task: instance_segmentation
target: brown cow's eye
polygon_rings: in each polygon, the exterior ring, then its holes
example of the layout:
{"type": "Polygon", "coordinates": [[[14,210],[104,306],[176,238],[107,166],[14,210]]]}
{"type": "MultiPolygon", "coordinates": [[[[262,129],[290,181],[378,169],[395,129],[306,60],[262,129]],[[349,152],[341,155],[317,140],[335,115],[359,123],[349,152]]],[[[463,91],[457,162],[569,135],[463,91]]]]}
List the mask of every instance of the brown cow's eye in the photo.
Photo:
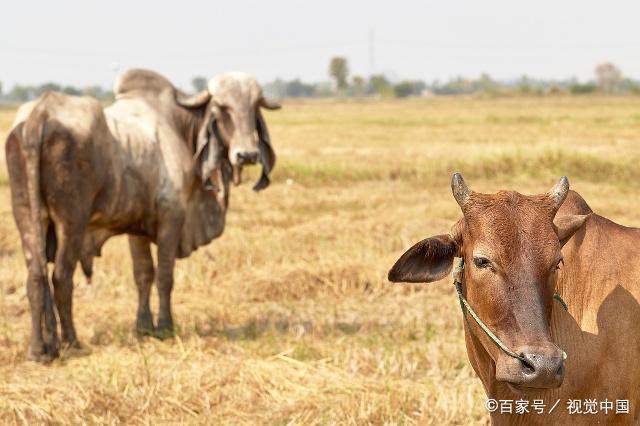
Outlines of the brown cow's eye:
{"type": "Polygon", "coordinates": [[[487,258],[481,257],[474,257],[473,261],[475,266],[480,269],[489,267],[491,264],[491,263],[487,258]]]}
{"type": "Polygon", "coordinates": [[[561,269],[561,266],[564,265],[564,260],[562,259],[560,259],[557,264],[555,269],[557,270],[561,269]]]}

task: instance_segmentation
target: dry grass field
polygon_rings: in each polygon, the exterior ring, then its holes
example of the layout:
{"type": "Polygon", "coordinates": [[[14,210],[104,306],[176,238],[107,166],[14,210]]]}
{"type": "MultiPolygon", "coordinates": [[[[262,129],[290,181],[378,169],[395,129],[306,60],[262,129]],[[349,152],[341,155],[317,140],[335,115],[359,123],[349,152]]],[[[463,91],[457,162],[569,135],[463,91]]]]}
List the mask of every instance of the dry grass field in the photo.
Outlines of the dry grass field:
{"type": "MultiPolygon", "coordinates": [[[[66,354],[47,367],[25,361],[29,321],[24,283],[26,271],[10,207],[5,167],[0,171],[0,421],[4,423],[255,424],[486,424],[483,389],[467,361],[459,309],[450,279],[427,285],[394,285],[386,281],[387,270],[407,246],[424,237],[447,231],[460,213],[448,187],[452,171],[461,171],[472,188],[484,192],[513,188],[525,193],[543,193],[564,173],[598,213],[624,224],[640,226],[640,97],[553,97],[492,99],[444,98],[398,101],[292,101],[267,117],[278,157],[273,186],[257,195],[249,188],[258,171],[253,169],[241,187],[233,188],[225,235],[177,264],[174,307],[178,333],[173,340],[136,339],[133,328],[137,297],[125,238],[109,240],[96,264],[93,284],[88,286],[77,270],[74,295],[76,327],[88,354],[66,354]]],[[[3,142],[15,111],[0,109],[0,137],[3,142]]]]}

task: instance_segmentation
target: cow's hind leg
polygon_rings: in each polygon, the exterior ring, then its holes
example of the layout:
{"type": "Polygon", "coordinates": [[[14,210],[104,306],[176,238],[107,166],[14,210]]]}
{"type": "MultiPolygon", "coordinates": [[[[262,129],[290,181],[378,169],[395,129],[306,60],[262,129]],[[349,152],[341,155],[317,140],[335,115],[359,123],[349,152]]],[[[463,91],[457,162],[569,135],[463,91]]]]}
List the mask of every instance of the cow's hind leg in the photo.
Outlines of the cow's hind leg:
{"type": "Polygon", "coordinates": [[[59,224],[56,226],[57,246],[53,275],[54,297],[60,320],[62,335],[62,341],[66,346],[78,348],[80,347],[74,326],[72,312],[73,274],[81,252],[84,226],[59,224]]]}
{"type": "Polygon", "coordinates": [[[58,356],[59,346],[57,331],[56,317],[53,308],[47,275],[41,271],[41,268],[32,264],[29,267],[27,283],[27,294],[30,307],[32,327],[27,359],[38,362],[48,362],[58,356]]]}
{"type": "Polygon", "coordinates": [[[143,237],[133,236],[129,236],[129,243],[133,266],[134,278],[138,291],[138,307],[136,321],[136,332],[140,335],[152,335],[154,332],[154,326],[150,306],[150,293],[155,274],[149,239],[143,237]]]}
{"type": "Polygon", "coordinates": [[[57,328],[57,324],[47,272],[46,260],[43,256],[45,250],[40,250],[37,243],[29,243],[30,238],[26,236],[24,247],[27,254],[28,277],[27,282],[27,296],[29,301],[32,319],[32,329],[28,354],[28,359],[38,362],[48,362],[55,358],[59,355],[59,342],[57,328]]]}
{"type": "Polygon", "coordinates": [[[19,230],[28,271],[26,287],[31,316],[31,333],[27,359],[40,362],[47,362],[58,356],[58,346],[57,327],[47,272],[44,235],[40,235],[42,229],[47,229],[44,222],[40,230],[32,221],[32,204],[29,198],[26,157],[21,145],[20,139],[22,123],[10,133],[5,145],[7,166],[10,178],[11,192],[11,202],[15,220],[19,230]]]}

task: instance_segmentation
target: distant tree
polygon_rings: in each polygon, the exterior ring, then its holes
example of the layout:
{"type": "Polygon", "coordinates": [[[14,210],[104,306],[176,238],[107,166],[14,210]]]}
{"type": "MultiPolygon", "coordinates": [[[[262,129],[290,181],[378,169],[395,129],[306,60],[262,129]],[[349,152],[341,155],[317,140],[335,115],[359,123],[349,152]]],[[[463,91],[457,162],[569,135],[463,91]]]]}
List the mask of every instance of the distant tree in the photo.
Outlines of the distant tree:
{"type": "Polygon", "coordinates": [[[474,92],[474,82],[468,79],[459,76],[459,77],[454,78],[443,84],[438,84],[433,86],[433,92],[437,94],[446,95],[466,94],[474,92]]]}
{"type": "Polygon", "coordinates": [[[36,97],[39,96],[45,92],[50,91],[54,91],[58,92],[62,91],[62,87],[59,84],[51,82],[47,82],[47,83],[42,84],[35,89],[35,93],[36,97]]]}
{"type": "Polygon", "coordinates": [[[15,85],[12,89],[8,94],[8,98],[14,101],[24,102],[36,96],[35,95],[32,87],[27,86],[15,85]]]}
{"type": "Polygon", "coordinates": [[[286,97],[286,84],[281,78],[277,78],[277,79],[264,85],[263,88],[264,93],[267,97],[280,98],[286,97]]]}
{"type": "Polygon", "coordinates": [[[61,91],[66,94],[72,95],[76,95],[77,96],[82,94],[82,91],[72,86],[65,86],[61,91]]]}
{"type": "Polygon", "coordinates": [[[527,94],[531,93],[533,89],[531,79],[526,75],[522,75],[516,84],[517,89],[520,93],[527,94]]]}
{"type": "Polygon", "coordinates": [[[390,83],[384,74],[377,74],[375,75],[371,75],[369,79],[369,91],[374,94],[383,95],[387,95],[392,92],[392,88],[390,83]]]}
{"type": "Polygon", "coordinates": [[[621,90],[626,93],[639,94],[640,94],[640,82],[638,81],[633,80],[629,78],[624,78],[620,85],[621,90]]]}
{"type": "Polygon", "coordinates": [[[303,83],[300,79],[296,79],[286,83],[285,92],[287,97],[310,97],[314,95],[314,86],[312,85],[303,83]]]}
{"type": "Polygon", "coordinates": [[[192,86],[194,90],[194,91],[199,92],[204,91],[207,87],[207,80],[205,77],[199,76],[195,76],[191,81],[192,86]]]}
{"type": "Polygon", "coordinates": [[[394,86],[394,93],[396,97],[402,98],[410,96],[417,96],[421,95],[423,90],[426,88],[426,84],[422,81],[402,81],[394,86]]]}
{"type": "Polygon", "coordinates": [[[103,102],[114,101],[114,95],[112,91],[108,90],[104,90],[101,86],[94,85],[92,86],[88,86],[82,89],[82,92],[84,95],[91,96],[103,102]]]}
{"type": "Polygon", "coordinates": [[[336,87],[339,91],[343,91],[348,87],[347,80],[349,72],[347,59],[343,57],[332,57],[329,67],[329,75],[335,82],[336,87]]]}
{"type": "Polygon", "coordinates": [[[588,82],[589,83],[583,83],[575,82],[570,84],[568,89],[571,94],[588,94],[596,92],[598,88],[596,84],[588,82]]]}
{"type": "Polygon", "coordinates": [[[566,88],[562,85],[554,83],[551,83],[547,89],[546,92],[547,95],[560,95],[564,93],[566,88]]]}
{"type": "Polygon", "coordinates": [[[314,91],[314,95],[320,97],[328,97],[333,95],[334,93],[332,89],[332,84],[329,82],[319,82],[314,84],[313,83],[314,91]]]}
{"type": "Polygon", "coordinates": [[[88,86],[83,89],[82,92],[85,95],[94,97],[98,99],[100,99],[103,95],[104,91],[103,90],[100,86],[96,85],[92,86],[88,86]]]}
{"type": "Polygon", "coordinates": [[[598,86],[593,82],[581,82],[575,76],[564,82],[565,84],[560,83],[560,85],[565,87],[568,91],[570,93],[574,95],[580,95],[592,93],[596,92],[598,90],[598,86]]]}
{"type": "Polygon", "coordinates": [[[356,96],[363,96],[365,93],[366,86],[366,82],[364,78],[361,76],[357,75],[352,77],[352,81],[353,93],[356,96]]]}
{"type": "Polygon", "coordinates": [[[598,65],[595,70],[597,80],[597,84],[600,89],[601,90],[606,93],[611,93],[615,91],[618,87],[622,81],[622,74],[619,68],[618,68],[612,63],[607,62],[598,65]]]}
{"type": "Polygon", "coordinates": [[[498,89],[498,85],[488,73],[482,73],[478,81],[476,82],[477,90],[487,93],[495,93],[498,89]]]}

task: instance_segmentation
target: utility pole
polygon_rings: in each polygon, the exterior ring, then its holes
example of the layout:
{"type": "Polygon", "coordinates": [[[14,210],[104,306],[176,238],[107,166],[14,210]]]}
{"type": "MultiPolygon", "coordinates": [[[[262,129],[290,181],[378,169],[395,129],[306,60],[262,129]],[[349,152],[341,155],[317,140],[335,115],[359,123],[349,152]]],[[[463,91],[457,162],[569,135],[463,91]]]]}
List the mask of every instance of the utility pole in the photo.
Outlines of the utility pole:
{"type": "Polygon", "coordinates": [[[373,75],[375,72],[375,57],[374,36],[374,28],[370,26],[368,41],[369,41],[368,45],[369,49],[369,57],[370,75],[373,75]]]}

